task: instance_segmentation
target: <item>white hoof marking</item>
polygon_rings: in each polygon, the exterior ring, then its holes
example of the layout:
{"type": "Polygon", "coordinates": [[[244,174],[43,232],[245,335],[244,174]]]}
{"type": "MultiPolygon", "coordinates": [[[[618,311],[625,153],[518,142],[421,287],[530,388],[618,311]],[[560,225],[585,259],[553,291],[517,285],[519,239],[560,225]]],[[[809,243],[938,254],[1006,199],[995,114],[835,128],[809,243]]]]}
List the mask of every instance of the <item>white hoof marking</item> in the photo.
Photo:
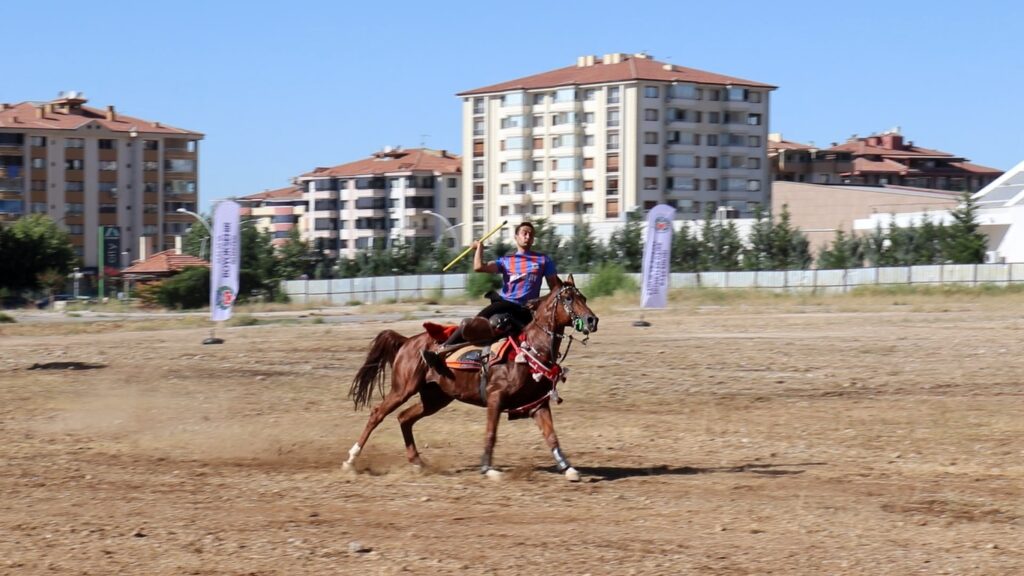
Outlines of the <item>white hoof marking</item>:
{"type": "Polygon", "coordinates": [[[504,476],[502,472],[496,469],[491,468],[485,472],[485,476],[490,479],[496,481],[500,481],[504,476]]]}
{"type": "Polygon", "coordinates": [[[564,473],[567,480],[571,482],[576,482],[580,481],[580,476],[579,472],[575,469],[570,466],[564,473]]]}

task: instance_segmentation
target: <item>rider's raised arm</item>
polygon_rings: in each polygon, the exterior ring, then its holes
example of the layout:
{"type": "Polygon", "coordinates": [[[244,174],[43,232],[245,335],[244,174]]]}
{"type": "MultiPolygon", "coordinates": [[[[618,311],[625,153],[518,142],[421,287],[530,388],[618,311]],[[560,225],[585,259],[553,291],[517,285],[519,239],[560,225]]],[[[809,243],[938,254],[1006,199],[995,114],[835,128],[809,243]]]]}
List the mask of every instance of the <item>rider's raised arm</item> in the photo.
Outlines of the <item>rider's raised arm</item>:
{"type": "Polygon", "coordinates": [[[491,261],[484,263],[483,258],[483,244],[478,241],[474,241],[472,245],[475,249],[474,258],[474,272],[500,273],[500,270],[495,261],[491,261]]]}

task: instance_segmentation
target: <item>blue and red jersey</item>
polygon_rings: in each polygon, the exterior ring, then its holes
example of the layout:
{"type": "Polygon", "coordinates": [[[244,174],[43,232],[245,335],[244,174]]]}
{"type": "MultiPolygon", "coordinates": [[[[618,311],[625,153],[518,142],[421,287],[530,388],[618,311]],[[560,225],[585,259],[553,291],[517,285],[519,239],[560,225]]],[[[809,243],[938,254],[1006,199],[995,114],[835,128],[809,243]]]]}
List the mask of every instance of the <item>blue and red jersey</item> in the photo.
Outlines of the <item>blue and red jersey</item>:
{"type": "Polygon", "coordinates": [[[530,300],[539,297],[542,283],[546,277],[557,274],[555,263],[551,258],[541,253],[527,252],[508,255],[497,258],[496,263],[503,277],[503,284],[499,294],[503,299],[523,305],[530,300]]]}

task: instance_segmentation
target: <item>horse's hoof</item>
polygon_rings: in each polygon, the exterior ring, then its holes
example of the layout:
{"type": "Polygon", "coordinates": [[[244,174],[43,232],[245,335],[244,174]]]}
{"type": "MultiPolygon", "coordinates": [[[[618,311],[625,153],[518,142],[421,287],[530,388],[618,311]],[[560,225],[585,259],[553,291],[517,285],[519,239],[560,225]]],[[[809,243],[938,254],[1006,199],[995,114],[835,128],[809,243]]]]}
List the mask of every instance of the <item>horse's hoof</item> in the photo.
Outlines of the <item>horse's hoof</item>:
{"type": "Polygon", "coordinates": [[[418,463],[415,463],[411,464],[411,469],[414,474],[419,475],[423,473],[424,471],[424,467],[422,464],[418,463]]]}
{"type": "Polygon", "coordinates": [[[356,471],[354,465],[347,461],[342,463],[342,470],[347,473],[352,473],[353,475],[356,471]]]}
{"type": "Polygon", "coordinates": [[[502,480],[504,475],[501,471],[496,469],[492,468],[486,471],[485,474],[486,477],[491,480],[498,481],[502,480]]]}
{"type": "Polygon", "coordinates": [[[567,480],[571,482],[580,482],[580,476],[579,472],[575,469],[570,466],[564,473],[567,480]]]}

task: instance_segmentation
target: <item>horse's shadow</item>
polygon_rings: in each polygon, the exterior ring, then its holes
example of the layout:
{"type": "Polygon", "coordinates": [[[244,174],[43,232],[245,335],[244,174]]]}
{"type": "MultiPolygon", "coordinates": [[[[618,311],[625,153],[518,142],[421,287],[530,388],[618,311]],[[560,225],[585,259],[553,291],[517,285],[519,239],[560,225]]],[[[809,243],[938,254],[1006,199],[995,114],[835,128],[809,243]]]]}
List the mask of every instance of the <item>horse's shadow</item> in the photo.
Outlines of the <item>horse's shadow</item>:
{"type": "Polygon", "coordinates": [[[827,465],[822,462],[805,462],[788,464],[758,463],[751,463],[734,466],[708,467],[703,468],[699,467],[662,465],[639,467],[628,467],[604,466],[590,467],[582,466],[576,467],[579,473],[592,482],[613,481],[637,477],[734,473],[749,473],[772,477],[778,477],[802,474],[807,467],[827,465]]]}

